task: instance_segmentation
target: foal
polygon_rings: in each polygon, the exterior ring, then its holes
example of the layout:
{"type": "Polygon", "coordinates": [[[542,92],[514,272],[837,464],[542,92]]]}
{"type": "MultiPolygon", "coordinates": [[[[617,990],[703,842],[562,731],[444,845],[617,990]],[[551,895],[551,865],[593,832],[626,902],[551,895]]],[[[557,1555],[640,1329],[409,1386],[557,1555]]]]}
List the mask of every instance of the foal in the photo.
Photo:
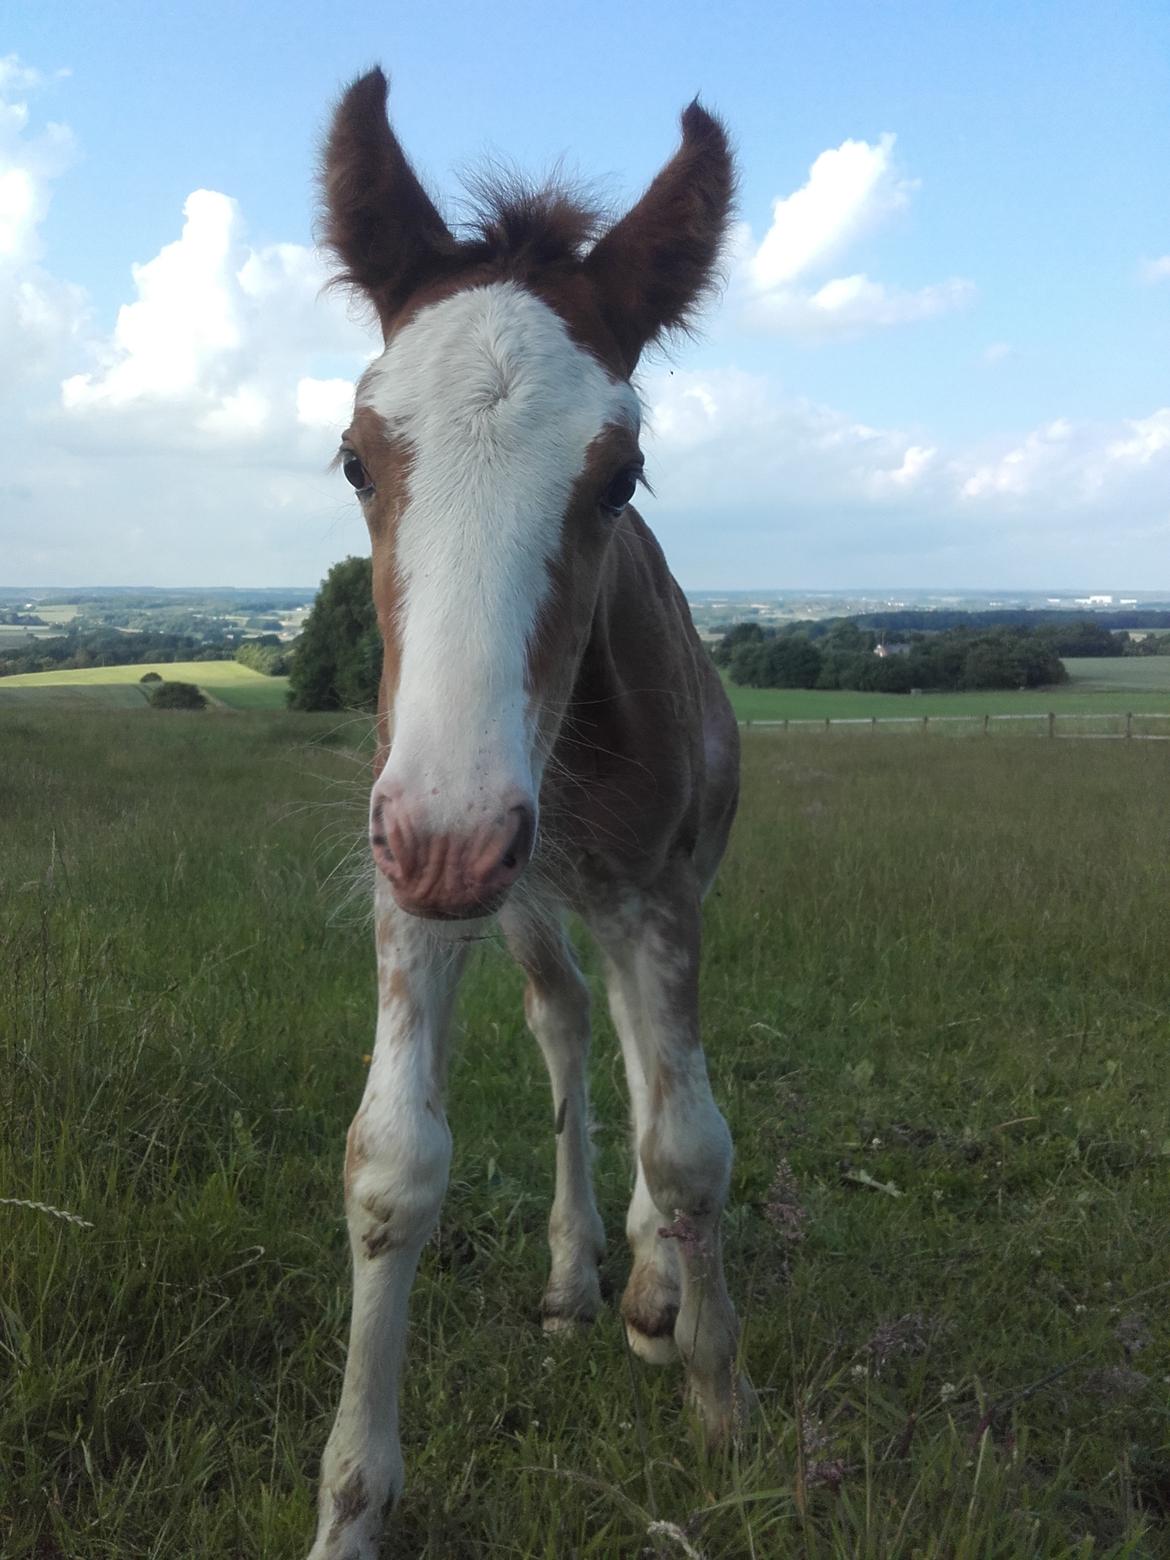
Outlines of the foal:
{"type": "Polygon", "coordinates": [[[580,915],[599,944],[631,1096],[638,1169],[626,1226],[634,1263],[620,1307],[632,1349],[655,1364],[680,1356],[710,1437],[725,1437],[742,1408],[735,1315],[723,1282],[719,1225],[733,1157],[729,1133],[711,1095],[698,1029],[699,906],[725,847],[738,796],[737,724],[656,542],[630,503],[642,474],[639,402],[628,381],[645,346],[686,321],[710,283],[727,220],[734,174],[723,128],[695,102],[682,115],[682,146],[630,212],[598,238],[593,217],[559,190],[491,195],[474,237],[456,239],[417,180],[386,121],[386,78],[376,69],[352,85],[337,108],[325,154],[326,240],[379,318],[386,347],[361,378],[339,459],[370,526],[375,597],[384,648],[369,836],[375,861],[379,1010],[369,1083],[347,1138],[344,1185],[355,1283],[348,1360],[337,1418],[324,1455],[315,1560],[373,1560],[385,1509],[403,1487],[397,1411],[410,1286],[445,1190],[452,1144],[443,1105],[448,1031],[468,923],[494,916],[526,977],[525,1014],[550,1070],[557,1169],[543,1325],[554,1330],[592,1321],[600,1306],[598,1264],[605,1238],[591,1188],[586,1098],[589,998],[561,923],[569,910],[580,915]]]}

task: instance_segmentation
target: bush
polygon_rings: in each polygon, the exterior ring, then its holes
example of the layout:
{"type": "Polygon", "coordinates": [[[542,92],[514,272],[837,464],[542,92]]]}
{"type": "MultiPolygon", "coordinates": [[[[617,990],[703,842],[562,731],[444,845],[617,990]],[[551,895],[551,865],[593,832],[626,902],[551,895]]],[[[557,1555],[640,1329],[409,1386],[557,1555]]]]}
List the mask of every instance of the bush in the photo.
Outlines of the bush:
{"type": "Polygon", "coordinates": [[[161,683],[163,680],[160,674],[154,671],[148,671],[138,680],[144,684],[157,682],[161,683]]]}
{"type": "Polygon", "coordinates": [[[240,645],[235,654],[235,661],[265,675],[274,676],[287,674],[290,666],[290,657],[285,647],[268,635],[265,640],[249,640],[240,645]]]}
{"type": "Polygon", "coordinates": [[[196,710],[205,709],[208,701],[196,685],[180,681],[160,681],[158,687],[153,690],[150,696],[150,703],[153,708],[162,709],[175,709],[196,710]]]}
{"type": "Polygon", "coordinates": [[[290,667],[289,703],[292,708],[301,710],[376,709],[383,657],[382,643],[372,596],[372,568],[370,558],[350,557],[332,567],[307,618],[290,667]]]}

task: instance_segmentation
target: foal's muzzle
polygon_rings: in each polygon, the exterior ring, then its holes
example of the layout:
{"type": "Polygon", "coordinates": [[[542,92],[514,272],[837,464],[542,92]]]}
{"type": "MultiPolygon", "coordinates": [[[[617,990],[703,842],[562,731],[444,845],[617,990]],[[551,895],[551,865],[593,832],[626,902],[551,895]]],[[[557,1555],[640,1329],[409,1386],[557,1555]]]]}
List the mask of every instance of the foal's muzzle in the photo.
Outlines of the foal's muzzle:
{"type": "Polygon", "coordinates": [[[404,800],[375,795],[371,813],[370,840],[375,863],[389,882],[399,907],[412,915],[435,919],[465,919],[487,915],[497,908],[530,861],[535,837],[535,812],[528,803],[515,804],[465,833],[431,832],[413,817],[404,800]]]}

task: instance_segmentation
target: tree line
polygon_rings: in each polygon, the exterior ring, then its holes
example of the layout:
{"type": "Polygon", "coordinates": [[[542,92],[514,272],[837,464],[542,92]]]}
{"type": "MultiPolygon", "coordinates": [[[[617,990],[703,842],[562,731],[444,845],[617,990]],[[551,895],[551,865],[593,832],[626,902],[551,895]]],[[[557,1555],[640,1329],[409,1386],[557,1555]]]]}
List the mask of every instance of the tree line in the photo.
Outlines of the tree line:
{"type": "Polygon", "coordinates": [[[713,658],[739,686],[836,689],[906,693],[914,689],[945,691],[1043,687],[1068,681],[1061,655],[1073,653],[1060,647],[1076,640],[1057,627],[1038,630],[1008,626],[982,632],[959,627],[938,633],[905,636],[883,656],[878,652],[881,635],[844,618],[824,625],[791,625],[779,630],[766,630],[754,622],[737,625],[728,631],[713,652],[713,658]]]}
{"type": "Polygon", "coordinates": [[[64,634],[0,650],[0,677],[17,674],[158,662],[231,660],[235,653],[235,644],[221,639],[213,643],[194,635],[142,631],[128,634],[111,629],[82,632],[71,629],[64,634]]]}

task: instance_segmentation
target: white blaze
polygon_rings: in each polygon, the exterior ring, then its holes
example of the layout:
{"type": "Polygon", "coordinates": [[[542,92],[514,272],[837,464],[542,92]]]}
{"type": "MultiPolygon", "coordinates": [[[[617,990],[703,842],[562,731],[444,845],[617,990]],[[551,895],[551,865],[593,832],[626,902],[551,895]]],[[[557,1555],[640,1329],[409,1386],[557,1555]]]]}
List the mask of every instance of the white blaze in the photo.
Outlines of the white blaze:
{"type": "Polygon", "coordinates": [[[466,290],[425,309],[394,338],[359,386],[359,403],[377,411],[392,436],[405,442],[411,454],[408,501],[398,520],[396,562],[402,588],[399,626],[402,654],[391,755],[384,773],[423,802],[431,829],[465,827],[476,816],[495,811],[504,795],[517,789],[534,800],[540,777],[533,773],[533,735],[524,686],[527,646],[549,586],[549,565],[559,547],[566,506],[590,445],[605,426],[618,422],[638,426],[638,403],[633,391],[573,341],[563,321],[551,308],[512,282],[466,290]]]}

